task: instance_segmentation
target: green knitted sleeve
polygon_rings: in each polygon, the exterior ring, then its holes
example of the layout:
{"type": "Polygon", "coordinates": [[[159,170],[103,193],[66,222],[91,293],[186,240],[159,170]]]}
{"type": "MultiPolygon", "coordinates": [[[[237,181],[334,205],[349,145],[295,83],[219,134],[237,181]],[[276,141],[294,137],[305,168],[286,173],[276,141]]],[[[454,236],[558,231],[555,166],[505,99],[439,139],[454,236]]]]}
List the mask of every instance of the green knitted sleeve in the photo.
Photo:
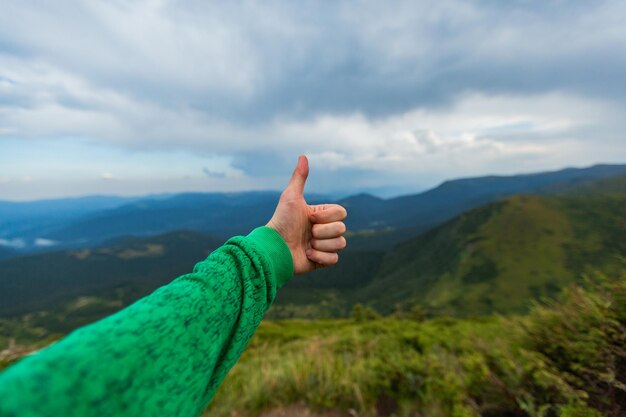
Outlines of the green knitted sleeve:
{"type": "Polygon", "coordinates": [[[183,416],[196,417],[204,410],[227,373],[236,362],[274,299],[276,291],[293,276],[293,261],[288,247],[277,232],[267,227],[260,227],[245,237],[233,237],[196,266],[193,272],[182,276],[115,314],[75,331],[60,341],[10,367],[0,375],[0,416],[117,416],[183,416]]]}

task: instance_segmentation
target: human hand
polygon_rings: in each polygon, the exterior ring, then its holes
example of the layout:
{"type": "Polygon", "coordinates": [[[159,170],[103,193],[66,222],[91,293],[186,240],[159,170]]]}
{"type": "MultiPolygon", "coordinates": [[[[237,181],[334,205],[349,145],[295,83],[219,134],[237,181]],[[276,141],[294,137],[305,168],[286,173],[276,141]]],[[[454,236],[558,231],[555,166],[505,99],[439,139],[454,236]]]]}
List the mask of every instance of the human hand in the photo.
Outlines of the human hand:
{"type": "Polygon", "coordinates": [[[347,214],[345,207],[335,204],[308,205],[304,198],[304,189],[309,170],[307,156],[301,155],[288,185],[283,192],[273,215],[267,226],[276,230],[284,239],[292,254],[295,274],[301,274],[338,263],[338,252],[345,248],[346,241],[343,235],[347,229],[343,221],[347,214]]]}

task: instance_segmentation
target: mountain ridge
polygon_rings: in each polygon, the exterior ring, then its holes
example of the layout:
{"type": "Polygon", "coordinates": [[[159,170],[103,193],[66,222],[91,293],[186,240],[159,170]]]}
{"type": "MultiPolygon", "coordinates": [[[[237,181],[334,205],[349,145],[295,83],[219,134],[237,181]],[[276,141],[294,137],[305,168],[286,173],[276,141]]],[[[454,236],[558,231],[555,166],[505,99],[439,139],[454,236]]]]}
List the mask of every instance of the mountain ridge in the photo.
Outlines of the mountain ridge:
{"type": "MultiPolygon", "coordinates": [[[[96,247],[111,238],[132,234],[138,236],[156,235],[175,230],[188,229],[196,230],[225,238],[232,235],[246,233],[252,228],[265,223],[272,214],[280,194],[276,190],[226,193],[185,193],[170,195],[155,195],[142,199],[118,200],[101,197],[85,198],[84,201],[99,202],[107,207],[94,211],[92,206],[76,207],[84,200],[59,201],[46,214],[44,201],[31,203],[39,217],[24,218],[24,213],[19,212],[13,218],[5,213],[0,219],[0,239],[4,239],[3,247],[15,243],[15,254],[50,250],[50,246],[58,248],[83,247],[96,247]],[[63,203],[74,208],[66,211],[62,210],[63,203]]],[[[626,165],[601,164],[586,168],[569,168],[557,171],[521,175],[476,177],[445,181],[437,187],[421,193],[384,199],[363,192],[337,201],[348,208],[349,215],[346,221],[352,240],[352,247],[371,250],[384,250],[403,240],[419,234],[467,210],[515,193],[529,193],[546,194],[563,192],[568,186],[626,172],[626,165]],[[372,234],[378,234],[380,239],[372,239],[372,234]]],[[[308,194],[309,203],[329,202],[328,198],[321,195],[308,194]]]]}
{"type": "MultiPolygon", "coordinates": [[[[345,316],[354,303],[368,304],[386,314],[397,306],[421,305],[430,315],[476,315],[524,311],[531,299],[551,295],[596,267],[607,271],[624,267],[616,259],[626,255],[626,224],[622,207],[626,206],[626,191],[613,193],[613,186],[626,181],[626,175],[576,184],[581,187],[575,195],[514,195],[470,210],[418,236],[407,239],[388,250],[355,249],[343,252],[340,264],[305,277],[294,277],[281,291],[267,317],[296,317],[345,316]]],[[[188,271],[212,249],[220,245],[223,239],[192,231],[177,231],[158,236],[116,238],[100,248],[73,249],[0,261],[0,315],[17,313],[69,301],[73,296],[110,297],[116,287],[123,293],[125,302],[149,291],[188,271]]],[[[571,193],[574,187],[558,188],[571,193]]]]}

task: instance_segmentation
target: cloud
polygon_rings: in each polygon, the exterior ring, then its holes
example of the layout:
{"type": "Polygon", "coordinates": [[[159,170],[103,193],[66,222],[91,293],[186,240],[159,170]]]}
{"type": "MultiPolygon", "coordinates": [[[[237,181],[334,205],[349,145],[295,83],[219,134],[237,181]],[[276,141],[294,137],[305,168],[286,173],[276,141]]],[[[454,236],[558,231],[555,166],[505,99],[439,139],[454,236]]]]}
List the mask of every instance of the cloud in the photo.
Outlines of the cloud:
{"type": "MultiPolygon", "coordinates": [[[[3,140],[74,140],[144,153],[179,150],[229,161],[228,165],[189,168],[213,181],[228,180],[257,187],[279,183],[279,177],[290,170],[295,155],[307,151],[328,182],[320,188],[335,186],[334,171],[356,180],[403,182],[406,177],[437,178],[484,172],[554,168],[564,164],[578,164],[625,159],[626,101],[626,48],[626,5],[619,1],[530,2],[462,1],[322,2],[184,2],[141,0],[133,2],[114,1],[16,2],[4,5],[0,20],[0,148],[3,140]]],[[[112,167],[117,174],[127,177],[122,167],[112,167]]]]}
{"type": "Polygon", "coordinates": [[[3,246],[15,249],[21,249],[25,247],[26,247],[26,243],[24,239],[18,238],[8,239],[0,238],[0,246],[3,246]]]}
{"type": "Polygon", "coordinates": [[[205,167],[201,170],[207,177],[212,178],[216,178],[223,179],[227,178],[230,179],[237,178],[241,178],[245,175],[243,171],[238,169],[233,168],[229,166],[224,168],[214,167],[205,167]]]}
{"type": "Polygon", "coordinates": [[[313,161],[328,168],[349,167],[387,171],[419,172],[425,169],[441,170],[437,167],[444,163],[453,170],[473,166],[489,166],[490,162],[518,158],[522,165],[525,158],[552,157],[576,159],[574,145],[587,139],[580,134],[598,126],[605,126],[604,137],[616,143],[622,140],[623,129],[610,130],[607,126],[620,126],[620,112],[601,102],[558,94],[526,97],[493,97],[481,95],[467,95],[446,111],[417,109],[382,119],[371,120],[361,115],[343,116],[323,116],[311,121],[289,124],[282,127],[281,135],[285,137],[298,137],[306,142],[313,161]]]}
{"type": "Polygon", "coordinates": [[[34,245],[38,247],[49,247],[57,245],[59,242],[53,240],[42,238],[36,238],[34,241],[34,245]]]}
{"type": "Polygon", "coordinates": [[[213,171],[205,167],[203,170],[202,170],[205,175],[210,178],[214,177],[217,178],[225,178],[226,176],[227,175],[223,172],[217,171],[213,171]]]}
{"type": "MultiPolygon", "coordinates": [[[[74,97],[87,81],[102,99],[99,103],[77,101],[78,108],[94,110],[113,99],[101,92],[121,93],[130,103],[150,103],[181,111],[195,110],[223,121],[266,121],[281,116],[299,118],[321,113],[361,113],[370,116],[388,115],[418,107],[444,105],[453,102],[458,94],[476,90],[496,94],[523,94],[556,89],[576,94],[624,97],[626,89],[621,76],[626,68],[626,53],[622,47],[626,34],[623,23],[626,7],[619,1],[542,4],[538,2],[469,2],[450,0],[439,2],[396,1],[383,5],[377,2],[304,2],[228,3],[148,1],[126,2],[64,2],[53,7],[44,2],[10,4],[0,18],[0,37],[9,57],[29,69],[27,79],[41,70],[38,89],[39,96],[62,99],[68,90],[74,97]]],[[[4,87],[23,92],[25,85],[14,72],[3,74],[4,87]]]]}
{"type": "Polygon", "coordinates": [[[109,172],[106,172],[101,175],[101,179],[108,181],[114,180],[118,180],[117,179],[113,174],[109,172]]]}

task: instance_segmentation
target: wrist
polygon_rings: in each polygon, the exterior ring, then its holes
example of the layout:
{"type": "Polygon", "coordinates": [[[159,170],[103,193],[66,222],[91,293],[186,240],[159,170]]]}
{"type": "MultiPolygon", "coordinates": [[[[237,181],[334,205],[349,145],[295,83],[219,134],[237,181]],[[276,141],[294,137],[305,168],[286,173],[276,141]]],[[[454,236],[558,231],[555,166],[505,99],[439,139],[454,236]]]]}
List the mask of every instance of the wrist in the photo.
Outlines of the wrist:
{"type": "Polygon", "coordinates": [[[277,230],[269,225],[255,229],[246,237],[256,243],[259,250],[266,254],[276,278],[277,289],[281,287],[294,276],[294,264],[292,254],[287,244],[284,239],[277,230]]]}

